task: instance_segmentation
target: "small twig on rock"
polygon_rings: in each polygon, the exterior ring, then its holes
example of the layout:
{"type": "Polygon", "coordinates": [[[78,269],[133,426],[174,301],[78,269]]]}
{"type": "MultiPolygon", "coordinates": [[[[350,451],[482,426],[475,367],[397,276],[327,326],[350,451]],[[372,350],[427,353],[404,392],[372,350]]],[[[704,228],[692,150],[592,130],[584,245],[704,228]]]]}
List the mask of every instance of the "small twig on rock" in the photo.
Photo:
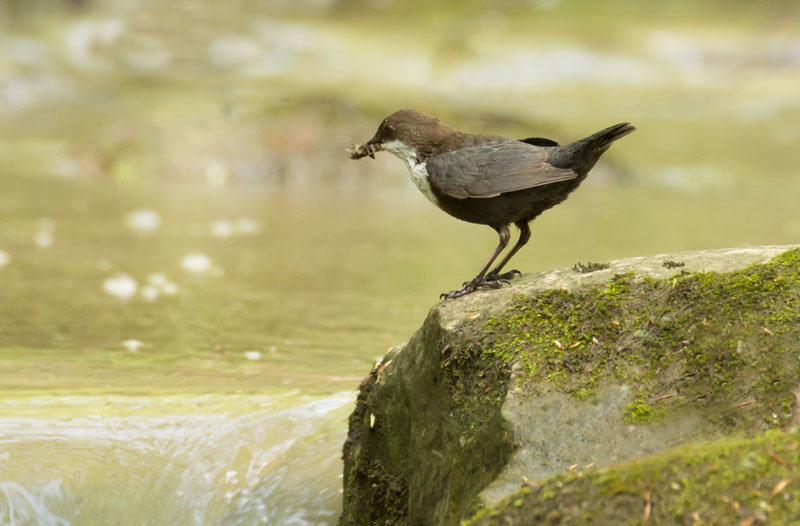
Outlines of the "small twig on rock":
{"type": "Polygon", "coordinates": [[[670,398],[678,394],[675,392],[671,393],[665,394],[654,398],[653,401],[658,401],[670,398]]]}
{"type": "Polygon", "coordinates": [[[784,479],[777,483],[775,487],[772,490],[770,494],[770,498],[773,498],[779,493],[788,485],[792,483],[792,479],[784,479]]]}
{"type": "Polygon", "coordinates": [[[769,456],[773,458],[776,462],[782,465],[785,465],[786,463],[784,459],[769,449],[767,452],[769,456]]]}

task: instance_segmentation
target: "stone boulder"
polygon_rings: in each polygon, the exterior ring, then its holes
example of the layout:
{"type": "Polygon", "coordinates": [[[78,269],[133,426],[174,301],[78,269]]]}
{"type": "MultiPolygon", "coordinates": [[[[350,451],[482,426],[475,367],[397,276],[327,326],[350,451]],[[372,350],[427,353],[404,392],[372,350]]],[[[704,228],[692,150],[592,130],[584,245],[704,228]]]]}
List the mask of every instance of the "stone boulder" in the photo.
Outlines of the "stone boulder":
{"type": "MultiPolygon", "coordinates": [[[[792,427],[800,382],[800,248],[770,246],[641,257],[525,275],[502,289],[475,293],[434,307],[417,333],[407,343],[391,349],[362,382],[344,448],[344,509],[340,524],[457,524],[470,517],[479,524],[577,523],[581,517],[610,525],[650,516],[680,523],[715,520],[716,508],[695,506],[678,495],[690,484],[710,490],[724,483],[721,468],[691,474],[678,471],[661,479],[642,475],[665,465],[694,465],[692,458],[741,465],[748,451],[797,445],[779,430],[792,427]],[[607,483],[611,474],[622,479],[634,472],[643,476],[627,485],[607,483]],[[631,506],[611,506],[615,496],[629,499],[631,506]],[[669,498],[684,507],[668,507],[669,498]]],[[[785,463],[758,458],[761,496],[769,496],[781,481],[792,454],[773,453],[785,463]]],[[[759,499],[737,496],[739,520],[770,516],[759,499]]],[[[794,498],[793,485],[784,481],[780,498],[794,498]]],[[[716,498],[727,511],[737,495],[716,498]]]]}

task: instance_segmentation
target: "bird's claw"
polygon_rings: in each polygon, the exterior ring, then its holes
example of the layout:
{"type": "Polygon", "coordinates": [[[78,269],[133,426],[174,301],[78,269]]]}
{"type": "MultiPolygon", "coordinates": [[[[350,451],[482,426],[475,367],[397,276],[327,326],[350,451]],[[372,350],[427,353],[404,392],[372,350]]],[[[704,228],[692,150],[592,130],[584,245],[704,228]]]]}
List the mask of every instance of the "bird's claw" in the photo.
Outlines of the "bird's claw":
{"type": "Polygon", "coordinates": [[[509,271],[502,274],[498,274],[495,272],[489,272],[486,276],[486,280],[505,280],[507,281],[513,279],[515,276],[523,274],[518,270],[514,269],[509,271]]]}
{"type": "Polygon", "coordinates": [[[505,285],[510,283],[509,279],[502,277],[498,279],[488,279],[485,277],[478,280],[473,280],[464,282],[461,289],[455,290],[440,294],[440,299],[454,299],[471,293],[481,288],[492,289],[498,289],[505,285]]]}
{"type": "Polygon", "coordinates": [[[475,284],[472,280],[463,282],[461,287],[466,287],[473,283],[479,288],[499,288],[503,284],[510,284],[510,277],[506,274],[498,276],[487,276],[482,280],[476,283],[475,284]],[[496,285],[499,283],[500,285],[496,285]]]}
{"type": "Polygon", "coordinates": [[[502,287],[502,285],[510,285],[510,280],[502,278],[499,279],[485,280],[477,284],[477,288],[484,288],[497,289],[502,287]]]}
{"type": "Polygon", "coordinates": [[[464,287],[461,289],[455,290],[440,294],[440,300],[454,299],[468,294],[474,291],[475,289],[470,290],[469,287],[464,287]]]}

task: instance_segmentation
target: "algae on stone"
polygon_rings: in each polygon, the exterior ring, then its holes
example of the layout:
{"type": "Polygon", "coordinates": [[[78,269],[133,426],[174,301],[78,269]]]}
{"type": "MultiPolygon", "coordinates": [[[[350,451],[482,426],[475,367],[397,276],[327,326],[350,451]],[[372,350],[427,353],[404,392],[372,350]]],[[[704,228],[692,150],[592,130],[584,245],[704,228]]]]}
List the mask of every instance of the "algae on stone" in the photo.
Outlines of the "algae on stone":
{"type": "Polygon", "coordinates": [[[690,524],[694,525],[767,523],[772,524],[800,524],[800,485],[795,470],[800,464],[800,433],[794,430],[790,432],[771,431],[759,437],[747,439],[735,438],[681,447],[655,456],[607,468],[581,473],[555,475],[539,483],[527,485],[499,505],[482,510],[468,522],[468,526],[550,524],[584,524],[607,525],[630,524],[690,524]]]}
{"type": "Polygon", "coordinates": [[[552,290],[526,297],[520,295],[507,311],[487,321],[484,359],[499,359],[516,367],[515,382],[530,385],[545,384],[585,400],[601,382],[624,383],[634,386],[637,406],[628,408],[628,420],[649,421],[653,415],[647,400],[674,393],[657,404],[675,411],[688,404],[706,407],[714,405],[715,417],[721,426],[735,427],[741,418],[758,418],[765,428],[783,425],[792,417],[793,391],[800,381],[800,248],[780,255],[767,264],[755,265],[729,273],[680,273],[671,278],[635,280],[633,274],[617,275],[603,287],[572,291],[552,290]],[[757,399],[761,414],[738,410],[736,403],[757,399]]]}

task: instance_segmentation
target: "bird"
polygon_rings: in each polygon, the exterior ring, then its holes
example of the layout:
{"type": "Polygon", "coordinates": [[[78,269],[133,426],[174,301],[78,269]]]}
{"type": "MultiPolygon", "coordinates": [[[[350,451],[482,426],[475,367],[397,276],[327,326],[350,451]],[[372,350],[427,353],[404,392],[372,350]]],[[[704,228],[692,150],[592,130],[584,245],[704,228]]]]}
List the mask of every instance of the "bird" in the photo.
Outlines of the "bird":
{"type": "Polygon", "coordinates": [[[629,123],[616,124],[577,141],[563,145],[549,139],[538,137],[517,139],[461,132],[440,122],[436,117],[411,109],[402,109],[384,118],[373,137],[366,142],[346,150],[352,159],[372,157],[379,151],[391,152],[406,164],[412,181],[427,199],[447,214],[463,221],[489,226],[499,234],[499,243],[474,278],[463,283],[462,287],[439,295],[444,299],[454,299],[482,289],[497,289],[522,273],[518,270],[502,272],[509,261],[531,238],[529,223],[545,211],[564,201],[582,182],[600,157],[614,142],[637,129],[629,123]],[[512,224],[520,230],[518,241],[492,269],[492,265],[509,243],[512,224]]]}

